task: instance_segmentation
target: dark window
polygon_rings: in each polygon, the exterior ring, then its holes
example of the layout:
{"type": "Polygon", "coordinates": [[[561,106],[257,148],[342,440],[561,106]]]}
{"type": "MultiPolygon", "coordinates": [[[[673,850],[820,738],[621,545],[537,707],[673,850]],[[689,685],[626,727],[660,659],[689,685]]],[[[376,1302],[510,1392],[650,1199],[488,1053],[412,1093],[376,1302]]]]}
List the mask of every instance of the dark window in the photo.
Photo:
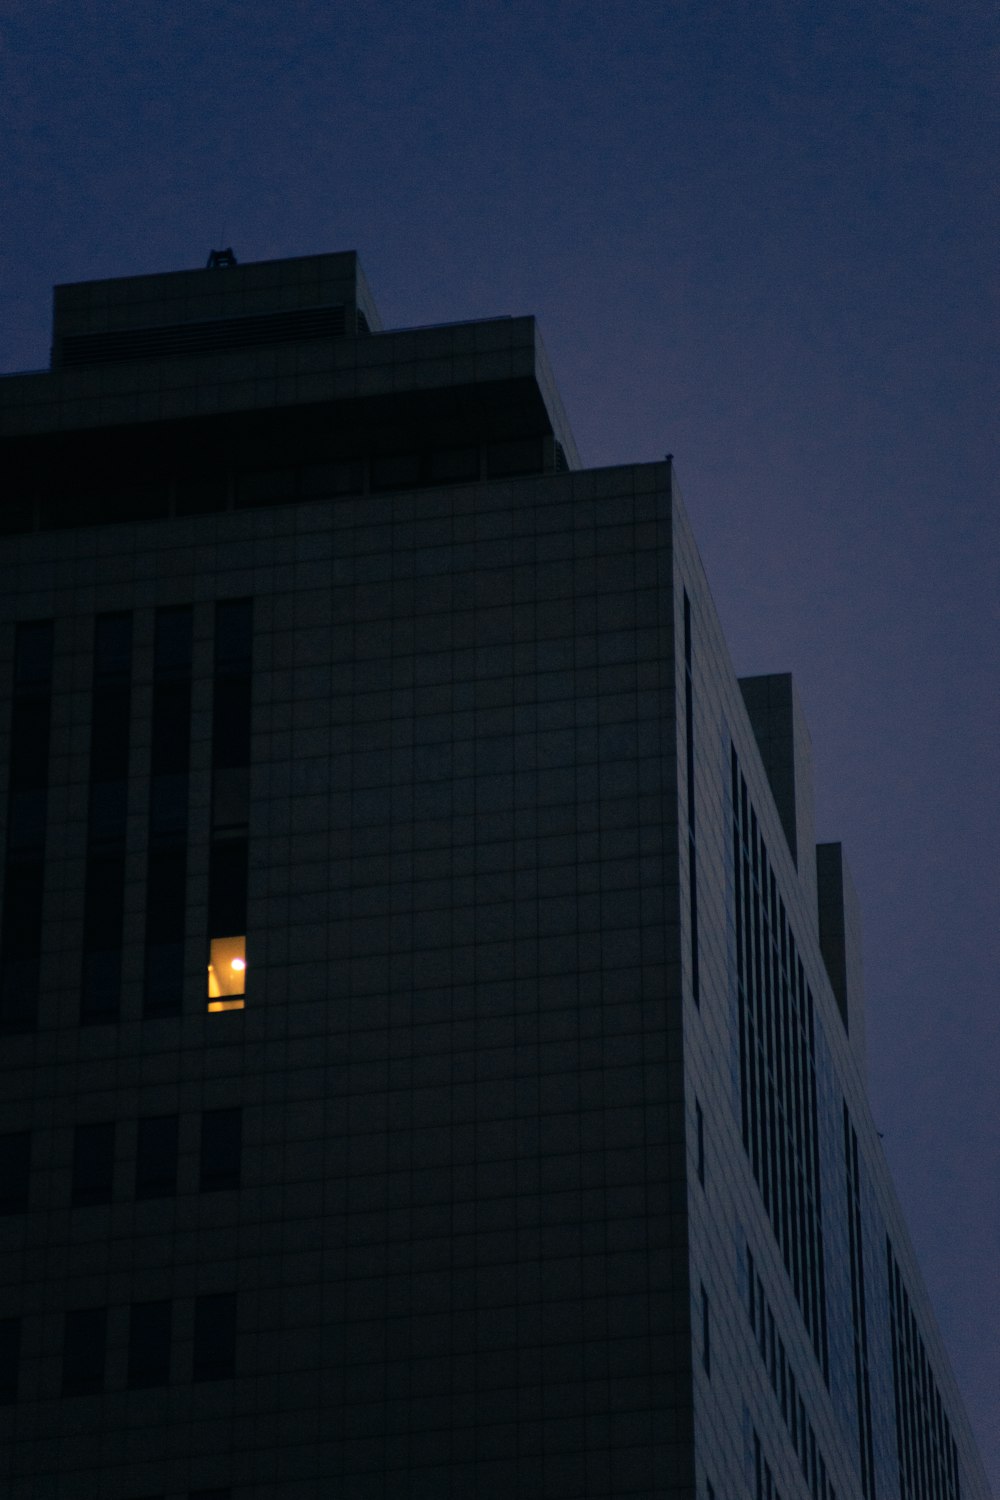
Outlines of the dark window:
{"type": "Polygon", "coordinates": [[[9,784],[12,789],[40,788],[47,785],[51,718],[51,699],[48,695],[19,696],[13,700],[10,725],[10,757],[9,784]]]}
{"type": "Polygon", "coordinates": [[[703,1112],[699,1102],[695,1100],[696,1122],[696,1152],[697,1174],[700,1184],[704,1187],[705,1179],[704,1126],[703,1112]]]}
{"type": "Polygon", "coordinates": [[[292,469],[241,474],[237,478],[234,504],[236,509],[266,506],[293,501],[296,497],[296,471],[292,469]]]}
{"type": "Polygon", "coordinates": [[[247,766],[250,760],[251,706],[252,600],[222,601],[216,605],[212,763],[216,770],[247,766]]]}
{"type": "Polygon", "coordinates": [[[192,663],[193,623],[192,609],[188,606],[162,608],[157,611],[155,631],[154,664],[154,674],[157,679],[172,676],[184,677],[190,675],[192,663]]]}
{"type": "Polygon", "coordinates": [[[539,437],[508,440],[490,444],[487,449],[487,464],[490,477],[499,477],[540,472],[543,466],[542,442],[539,437]]]}
{"type": "Polygon", "coordinates": [[[193,1361],[192,1374],[195,1381],[220,1379],[233,1375],[235,1366],[236,1319],[236,1294],[213,1294],[197,1297],[195,1305],[193,1361]]]}
{"type": "Polygon", "coordinates": [[[12,864],[20,856],[41,855],[44,845],[47,815],[47,792],[44,787],[24,788],[19,789],[11,787],[9,796],[8,817],[8,858],[12,864]]]}
{"type": "Polygon", "coordinates": [[[153,689],[151,774],[155,775],[184,773],[188,771],[190,756],[191,711],[191,686],[189,678],[158,680],[153,689]]]}
{"type": "Polygon", "coordinates": [[[29,1205],[31,1146],[31,1132],[19,1132],[0,1135],[0,1215],[25,1211],[29,1205]]]}
{"type": "Polygon", "coordinates": [[[84,948],[91,951],[120,946],[125,884],[125,862],[123,856],[115,855],[91,856],[87,864],[87,882],[84,912],[84,948]]]}
{"type": "Polygon", "coordinates": [[[9,862],[7,869],[3,919],[3,957],[10,959],[34,958],[39,956],[41,947],[44,871],[41,863],[19,863],[9,862]]]}
{"type": "Polygon", "coordinates": [[[176,1192],[178,1153],[178,1117],[174,1115],[140,1118],[137,1133],[136,1178],[135,1191],[138,1198],[170,1196],[176,1192]]]}
{"type": "Polygon", "coordinates": [[[100,1391],[104,1382],[107,1324],[107,1309],[103,1307],[69,1311],[65,1314],[63,1361],[63,1391],[67,1394],[81,1394],[100,1391]]]}
{"type": "Polygon", "coordinates": [[[123,855],[106,853],[99,855],[91,854],[87,862],[83,937],[84,953],[81,996],[81,1018],[86,1021],[108,1021],[117,1017],[120,995],[121,946],[125,881],[125,861],[123,855]]]}
{"type": "Polygon", "coordinates": [[[124,779],[92,782],[90,788],[88,820],[88,838],[91,845],[122,846],[125,836],[128,805],[128,782],[124,779]]]}
{"type": "Polygon", "coordinates": [[[240,767],[219,768],[215,770],[212,781],[212,824],[213,834],[218,837],[234,837],[246,831],[249,817],[250,771],[248,764],[240,767]]]}
{"type": "Polygon", "coordinates": [[[128,1358],[128,1384],[132,1387],[147,1387],[167,1384],[170,1377],[171,1331],[171,1304],[168,1300],[132,1305],[130,1316],[128,1358]]]}
{"type": "Polygon", "coordinates": [[[215,677],[214,688],[213,731],[213,768],[220,769],[249,765],[250,755],[251,700],[251,679],[248,672],[215,677]]]}
{"type": "Polygon", "coordinates": [[[203,1191],[238,1187],[240,1183],[242,1140],[242,1110],[237,1107],[203,1112],[202,1119],[200,1166],[200,1186],[203,1191]]]}
{"type": "Polygon", "coordinates": [[[370,481],[372,490],[403,488],[418,485],[421,481],[421,457],[418,452],[402,454],[372,456],[370,467],[370,481]]]}
{"type": "Polygon", "coordinates": [[[95,689],[92,708],[91,752],[90,775],[93,781],[110,781],[123,779],[128,772],[131,695],[128,684],[99,684],[95,689]]]}
{"type": "Polygon", "coordinates": [[[208,475],[179,475],[175,484],[175,511],[178,516],[201,514],[227,510],[228,501],[228,484],[224,474],[219,473],[208,475]]]}
{"type": "Polygon", "coordinates": [[[153,942],[167,942],[183,937],[186,899],[186,848],[180,847],[156,850],[150,856],[148,870],[147,901],[147,940],[153,942]]]}
{"type": "Polygon", "coordinates": [[[209,869],[209,936],[231,936],[246,933],[248,848],[246,839],[215,841],[211,846],[209,869]]]}
{"type": "Polygon", "coordinates": [[[111,1022],[117,1019],[120,999],[121,949],[117,947],[86,952],[84,956],[81,975],[81,1020],[87,1023],[111,1022]]]}
{"type": "Polygon", "coordinates": [[[193,647],[193,612],[189,606],[164,608],[157,611],[155,632],[151,778],[149,815],[150,851],[147,872],[146,934],[144,980],[144,1010],[147,1015],[177,1014],[183,1001],[186,876],[186,835],[188,814],[191,719],[191,675],[193,647]]]}
{"type": "Polygon", "coordinates": [[[184,941],[180,939],[175,941],[147,942],[145,956],[144,1011],[149,1016],[165,1016],[179,1013],[182,1007],[184,980],[185,952],[184,941]]]}
{"type": "Polygon", "coordinates": [[[40,686],[49,682],[51,678],[52,663],[53,621],[20,622],[16,627],[15,650],[15,683],[17,687],[40,686]]]}
{"type": "Polygon", "coordinates": [[[189,790],[189,777],[182,772],[152,776],[150,784],[150,838],[156,842],[183,839],[187,825],[189,790]]]}
{"type": "Polygon", "coordinates": [[[702,1316],[702,1361],[706,1374],[711,1375],[710,1313],[708,1294],[703,1284],[701,1290],[702,1316]]]}
{"type": "Polygon", "coordinates": [[[131,663],[132,637],[132,619],[129,613],[118,613],[98,616],[95,626],[94,651],[94,665],[95,679],[129,678],[131,663]]]}
{"type": "Polygon", "coordinates": [[[113,1194],[115,1155],[115,1122],[79,1124],[75,1129],[73,1162],[72,1201],[75,1206],[110,1202],[113,1194]]]}
{"type": "Polygon", "coordinates": [[[299,472],[300,491],[304,498],[320,497],[363,492],[364,485],[364,466],[361,460],[345,461],[305,466],[299,472]]]}
{"type": "Polygon", "coordinates": [[[250,670],[252,647],[252,599],[222,601],[216,605],[215,627],[215,670],[217,674],[228,672],[244,672],[250,670]]]}
{"type": "Polygon", "coordinates": [[[479,449],[475,447],[455,447],[432,450],[429,457],[429,477],[433,483],[442,483],[475,480],[479,479],[480,467],[479,449]]]}
{"type": "Polygon", "coordinates": [[[39,987],[39,960],[35,958],[5,958],[0,969],[0,1032],[13,1033],[33,1030],[36,1024],[39,987]]]}
{"type": "Polygon", "coordinates": [[[15,1318],[0,1319],[0,1404],[12,1404],[17,1398],[21,1335],[20,1319],[15,1318]]]}

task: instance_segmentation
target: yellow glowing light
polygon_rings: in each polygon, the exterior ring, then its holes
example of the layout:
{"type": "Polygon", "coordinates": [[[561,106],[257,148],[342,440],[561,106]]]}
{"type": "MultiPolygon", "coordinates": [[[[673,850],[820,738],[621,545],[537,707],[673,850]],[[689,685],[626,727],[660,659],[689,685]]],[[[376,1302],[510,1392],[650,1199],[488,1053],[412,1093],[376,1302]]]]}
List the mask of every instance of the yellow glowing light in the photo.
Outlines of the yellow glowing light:
{"type": "Polygon", "coordinates": [[[244,935],[212,938],[210,942],[210,960],[207,973],[207,986],[208,1010],[212,1012],[244,1008],[246,957],[246,940],[244,935]]]}

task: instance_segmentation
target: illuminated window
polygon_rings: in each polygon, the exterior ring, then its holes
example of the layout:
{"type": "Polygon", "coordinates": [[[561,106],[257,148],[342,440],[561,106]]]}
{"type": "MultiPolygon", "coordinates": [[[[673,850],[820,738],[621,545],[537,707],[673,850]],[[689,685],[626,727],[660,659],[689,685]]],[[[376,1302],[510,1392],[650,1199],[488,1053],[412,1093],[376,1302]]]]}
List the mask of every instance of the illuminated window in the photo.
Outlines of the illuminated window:
{"type": "Polygon", "coordinates": [[[246,968],[246,938],[242,936],[212,938],[210,944],[210,960],[208,966],[208,1012],[216,1012],[244,1008],[246,968]]]}

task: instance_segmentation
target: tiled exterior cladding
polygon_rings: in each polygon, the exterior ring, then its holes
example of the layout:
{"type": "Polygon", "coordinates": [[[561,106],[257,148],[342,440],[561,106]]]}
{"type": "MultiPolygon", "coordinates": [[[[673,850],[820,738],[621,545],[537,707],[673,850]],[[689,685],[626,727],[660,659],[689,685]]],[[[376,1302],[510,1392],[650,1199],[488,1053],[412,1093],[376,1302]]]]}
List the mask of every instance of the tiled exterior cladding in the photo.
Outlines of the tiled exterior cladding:
{"type": "Polygon", "coordinates": [[[53,290],[53,364],[60,364],[61,342],[66,337],[196,323],[243,316],[339,305],[362,311],[370,331],[379,332],[382,322],[355,251],[203,269],[61,285],[53,290]]]}
{"type": "MultiPolygon", "coordinates": [[[[216,1488],[236,1500],[412,1497],[751,1497],[770,1479],[784,1500],[818,1496],[934,1497],[921,1475],[979,1498],[987,1492],[885,1170],[820,944],[810,848],[799,838],[796,865],[667,464],[365,492],[206,514],[28,531],[6,537],[0,679],[20,702],[51,704],[37,1025],[8,1028],[0,1128],[12,1157],[31,1136],[27,1187],[12,1180],[0,1224],[3,1490],[15,1500],[173,1500],[216,1488]],[[81,1025],[80,967],[96,821],[94,758],[116,748],[97,723],[101,691],[122,698],[123,620],[130,621],[118,1018],[81,1025]],[[187,714],[183,993],[175,1012],[150,1014],[148,883],[158,836],[150,796],[164,752],[155,731],[164,682],[187,714]],[[782,1136],[774,1074],[746,1067],[749,1007],[769,1008],[773,1049],[791,1034],[762,938],[759,981],[746,972],[748,911],[764,926],[778,914],[802,969],[802,1121],[782,1136]],[[208,1014],[205,979],[220,820],[246,831],[246,1008],[208,1014]],[[241,667],[224,601],[253,601],[247,794],[220,753],[219,725],[241,667]],[[823,1243],[823,1368],[782,1243],[814,1246],[817,1219],[823,1243]],[[799,1161],[809,1140],[815,1211],[800,1233],[783,1230],[780,1143],[799,1161]],[[736,901],[743,777],[758,875],[736,901]],[[929,1369],[938,1395],[927,1442],[953,1437],[958,1463],[920,1447],[929,1369]],[[742,1118],[744,1097],[758,1103],[756,1172],[742,1118]],[[47,639],[22,627],[52,620],[50,677],[38,665],[47,639]],[[190,656],[177,655],[177,613],[190,628],[190,656]]],[[[35,718],[19,708],[1,721],[0,793],[30,776],[14,741],[35,718]]],[[[475,326],[381,336],[404,350],[475,326]]],[[[5,878],[25,864],[8,836],[5,878]]],[[[118,443],[120,419],[92,413],[118,443]]],[[[46,376],[60,392],[83,371],[46,376]]]]}

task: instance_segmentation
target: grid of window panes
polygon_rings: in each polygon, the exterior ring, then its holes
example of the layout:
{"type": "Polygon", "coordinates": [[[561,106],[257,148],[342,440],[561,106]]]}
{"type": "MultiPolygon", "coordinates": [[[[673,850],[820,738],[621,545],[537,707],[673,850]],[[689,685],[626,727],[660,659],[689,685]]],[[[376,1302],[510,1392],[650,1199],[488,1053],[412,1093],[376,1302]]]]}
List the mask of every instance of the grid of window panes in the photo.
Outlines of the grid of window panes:
{"type": "Polygon", "coordinates": [[[733,878],[738,998],[742,1139],[824,1378],[829,1379],[824,1247],[822,1229],[816,1060],[816,1018],[812,996],[758,822],[734,748],[731,752],[733,827],[733,878]]]}
{"type": "Polygon", "coordinates": [[[957,1447],[892,1244],[888,1236],[886,1241],[897,1443],[901,1500],[960,1500],[961,1494],[957,1447]]]}
{"type": "Polygon", "coordinates": [[[876,1488],[872,1417],[861,1206],[860,1176],[858,1142],[845,1100],[843,1108],[844,1146],[847,1192],[846,1214],[850,1259],[853,1342],[858,1423],[859,1465],[864,1500],[876,1500],[876,1488]]]}
{"type": "Polygon", "coordinates": [[[747,1309],[751,1328],[800,1465],[805,1480],[813,1500],[836,1500],[836,1493],[829,1480],[826,1462],[817,1442],[814,1428],[808,1417],[801,1391],[783,1341],[777,1331],[776,1320],[748,1245],[746,1250],[748,1279],[747,1309]]]}

